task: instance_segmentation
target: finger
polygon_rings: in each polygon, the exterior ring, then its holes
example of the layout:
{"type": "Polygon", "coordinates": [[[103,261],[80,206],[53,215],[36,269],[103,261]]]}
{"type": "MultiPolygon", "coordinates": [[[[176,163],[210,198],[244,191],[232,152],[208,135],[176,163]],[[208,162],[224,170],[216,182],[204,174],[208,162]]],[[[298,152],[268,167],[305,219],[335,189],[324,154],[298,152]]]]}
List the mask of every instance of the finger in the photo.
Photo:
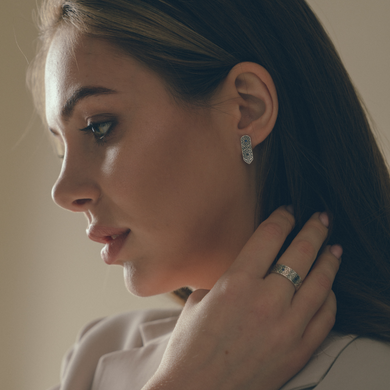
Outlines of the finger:
{"type": "Polygon", "coordinates": [[[278,254],[285,240],[292,230],[295,224],[295,219],[284,205],[273,212],[266,220],[261,223],[242,250],[230,269],[233,271],[244,271],[252,275],[256,275],[263,278],[267,273],[272,263],[278,254]]]}
{"type": "MultiPolygon", "coordinates": [[[[328,234],[328,216],[324,213],[315,213],[306,223],[279,260],[277,264],[285,265],[289,267],[297,273],[303,281],[313,264],[322,245],[328,234]]],[[[276,288],[281,288],[286,294],[295,292],[295,287],[289,280],[281,275],[272,273],[265,279],[276,288]]]]}
{"type": "Polygon", "coordinates": [[[329,333],[332,329],[334,325],[336,316],[337,308],[337,304],[335,295],[331,289],[324,303],[311,320],[307,326],[303,334],[302,339],[302,347],[309,350],[310,354],[314,353],[314,351],[318,348],[329,333]]]}
{"type": "Polygon", "coordinates": [[[307,277],[301,288],[295,295],[292,301],[292,311],[299,321],[302,321],[302,326],[305,328],[322,306],[327,299],[332,287],[333,282],[339,268],[339,259],[333,254],[338,251],[338,256],[341,256],[342,250],[340,246],[327,246],[319,257],[315,265],[307,277]]]}

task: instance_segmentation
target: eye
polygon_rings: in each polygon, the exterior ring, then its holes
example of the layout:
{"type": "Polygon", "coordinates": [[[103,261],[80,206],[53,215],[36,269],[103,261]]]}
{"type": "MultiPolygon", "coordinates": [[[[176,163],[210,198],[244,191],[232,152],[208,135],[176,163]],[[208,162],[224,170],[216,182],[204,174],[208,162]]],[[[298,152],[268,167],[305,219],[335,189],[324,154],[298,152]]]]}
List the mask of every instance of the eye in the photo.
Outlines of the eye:
{"type": "Polygon", "coordinates": [[[91,123],[90,125],[83,129],[81,129],[81,131],[86,132],[92,132],[95,138],[98,142],[102,142],[108,135],[111,131],[114,125],[114,121],[109,121],[105,122],[91,123]]]}

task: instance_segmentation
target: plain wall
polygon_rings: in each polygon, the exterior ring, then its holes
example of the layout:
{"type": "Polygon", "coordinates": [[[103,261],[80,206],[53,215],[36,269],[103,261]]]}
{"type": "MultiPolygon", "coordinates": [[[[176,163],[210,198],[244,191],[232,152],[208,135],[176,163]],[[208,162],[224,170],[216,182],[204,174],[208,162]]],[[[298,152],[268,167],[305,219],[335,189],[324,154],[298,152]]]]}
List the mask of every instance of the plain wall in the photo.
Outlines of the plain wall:
{"type": "MultiPolygon", "coordinates": [[[[86,222],[83,216],[64,211],[54,205],[50,197],[50,191],[60,168],[60,163],[54,154],[38,118],[34,115],[30,96],[25,86],[25,73],[28,63],[33,57],[36,33],[32,20],[32,10],[35,6],[35,0],[1,0],[0,8],[1,28],[1,69],[0,202],[0,257],[1,261],[0,286],[1,331],[0,336],[0,387],[9,390],[43,390],[58,382],[60,362],[65,351],[72,344],[79,329],[87,322],[95,318],[126,310],[154,307],[170,307],[176,305],[166,296],[142,299],[131,296],[124,288],[121,268],[106,266],[100,258],[100,245],[89,241],[85,234],[86,222]]],[[[389,138],[390,108],[390,46],[390,4],[389,0],[310,0],[333,38],[354,81],[373,117],[382,138],[389,138]]],[[[390,156],[389,141],[385,145],[387,155],[390,156]]]]}

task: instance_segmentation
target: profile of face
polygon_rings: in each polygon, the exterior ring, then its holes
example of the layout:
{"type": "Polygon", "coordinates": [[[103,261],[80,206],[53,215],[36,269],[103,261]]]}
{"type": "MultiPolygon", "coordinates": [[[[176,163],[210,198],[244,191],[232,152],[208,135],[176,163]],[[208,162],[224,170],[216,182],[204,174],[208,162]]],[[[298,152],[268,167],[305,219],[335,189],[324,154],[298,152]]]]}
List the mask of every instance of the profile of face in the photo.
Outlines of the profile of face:
{"type": "Polygon", "coordinates": [[[170,291],[185,286],[209,289],[231,264],[253,231],[256,200],[255,187],[255,168],[244,163],[241,157],[240,136],[250,133],[255,144],[263,141],[273,127],[277,114],[276,93],[251,71],[251,66],[233,69],[226,81],[217,91],[209,108],[178,104],[170,95],[163,80],[147,67],[104,40],[80,35],[69,39],[70,33],[58,31],[51,45],[46,62],[45,77],[46,112],[48,127],[63,148],[62,170],[53,188],[53,198],[58,205],[71,211],[84,213],[88,221],[88,234],[91,239],[103,243],[102,257],[107,263],[124,266],[126,286],[132,292],[143,297],[170,291]],[[266,90],[251,94],[250,90],[256,83],[266,90]]]}

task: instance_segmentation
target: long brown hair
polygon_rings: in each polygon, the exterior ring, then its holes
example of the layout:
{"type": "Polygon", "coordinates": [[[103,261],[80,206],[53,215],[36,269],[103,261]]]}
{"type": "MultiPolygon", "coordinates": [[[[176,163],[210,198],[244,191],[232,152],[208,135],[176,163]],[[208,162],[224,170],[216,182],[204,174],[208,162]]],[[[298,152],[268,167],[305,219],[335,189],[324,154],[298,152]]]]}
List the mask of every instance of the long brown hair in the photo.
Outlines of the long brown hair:
{"type": "Polygon", "coordinates": [[[38,107],[43,113],[43,70],[48,48],[58,26],[70,26],[81,32],[109,40],[162,76],[173,96],[182,101],[194,104],[207,104],[214,91],[235,64],[245,61],[257,62],[268,70],[276,86],[280,105],[278,120],[270,136],[255,150],[258,178],[258,221],[263,220],[281,204],[293,204],[297,221],[296,233],[313,212],[327,210],[332,216],[331,228],[328,242],[342,244],[344,251],[342,264],[333,287],[339,302],[335,330],[390,340],[390,180],[387,167],[370,128],[364,109],[347,73],[332,43],[318,20],[304,0],[46,0],[41,10],[41,48],[27,76],[38,107]]]}

